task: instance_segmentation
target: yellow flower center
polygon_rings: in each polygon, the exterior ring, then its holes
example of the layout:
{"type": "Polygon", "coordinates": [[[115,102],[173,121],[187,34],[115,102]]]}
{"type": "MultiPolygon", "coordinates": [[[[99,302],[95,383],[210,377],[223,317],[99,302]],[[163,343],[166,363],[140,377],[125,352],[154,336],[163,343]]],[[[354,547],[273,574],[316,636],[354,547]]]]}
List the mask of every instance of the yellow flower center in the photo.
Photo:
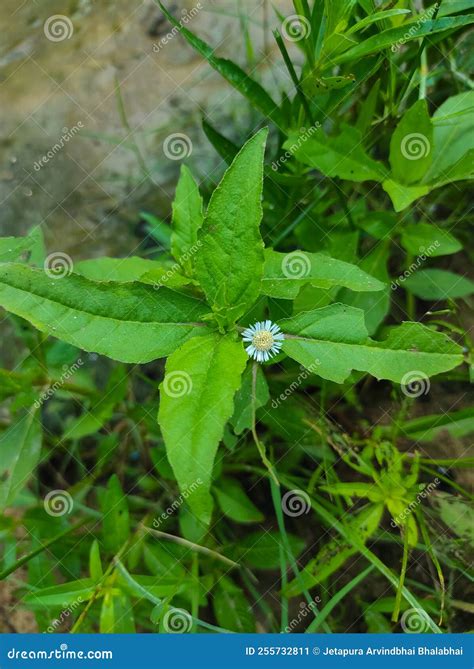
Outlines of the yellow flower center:
{"type": "Polygon", "coordinates": [[[252,342],[255,348],[259,351],[267,351],[271,349],[273,345],[274,341],[273,336],[269,331],[264,330],[260,330],[254,334],[252,338],[252,342]]]}

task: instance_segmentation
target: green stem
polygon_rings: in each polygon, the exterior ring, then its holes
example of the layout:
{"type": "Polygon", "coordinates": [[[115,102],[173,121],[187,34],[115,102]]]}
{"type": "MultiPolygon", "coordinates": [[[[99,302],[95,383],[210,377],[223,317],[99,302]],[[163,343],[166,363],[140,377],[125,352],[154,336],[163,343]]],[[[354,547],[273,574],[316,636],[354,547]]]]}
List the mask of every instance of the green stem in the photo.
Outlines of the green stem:
{"type": "Polygon", "coordinates": [[[264,445],[259,440],[256,430],[256,387],[258,364],[254,361],[252,369],[252,393],[251,397],[252,417],[252,421],[251,432],[263,463],[267,469],[273,480],[276,485],[279,486],[279,482],[273,468],[272,464],[267,457],[264,445]]]}
{"type": "MultiPolygon", "coordinates": [[[[302,591],[307,601],[307,603],[311,605],[311,609],[316,618],[319,612],[316,606],[314,606],[314,600],[305,587],[288,539],[285,527],[280,493],[280,489],[274,484],[273,480],[270,480],[272,499],[282,541],[286,554],[286,558],[290,564],[295,576],[299,583],[302,591]]],[[[331,631],[328,625],[324,622],[325,631],[330,633],[331,631]]]]}
{"type": "Polygon", "coordinates": [[[4,579],[42,552],[57,542],[61,539],[77,529],[85,525],[86,523],[91,522],[91,519],[87,518],[56,535],[36,549],[28,553],[18,560],[12,565],[0,573],[0,581],[4,579]]]}
{"type": "Polygon", "coordinates": [[[364,570],[364,571],[360,573],[348,583],[343,588],[337,592],[323,608],[316,619],[310,624],[306,630],[306,633],[314,633],[324,621],[341,600],[350,592],[374,570],[375,566],[371,565],[364,570]]]}
{"type": "Polygon", "coordinates": [[[392,616],[392,622],[398,622],[401,604],[402,594],[405,579],[408,560],[408,542],[409,536],[408,527],[405,527],[404,532],[404,536],[403,553],[401,570],[398,587],[396,593],[395,604],[392,616]]]}

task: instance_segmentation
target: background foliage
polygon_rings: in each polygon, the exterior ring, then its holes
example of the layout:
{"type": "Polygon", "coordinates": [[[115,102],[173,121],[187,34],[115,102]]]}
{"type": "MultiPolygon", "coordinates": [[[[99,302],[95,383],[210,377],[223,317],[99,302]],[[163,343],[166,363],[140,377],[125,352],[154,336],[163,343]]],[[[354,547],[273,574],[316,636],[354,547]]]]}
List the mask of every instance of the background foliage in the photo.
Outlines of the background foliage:
{"type": "MultiPolygon", "coordinates": [[[[203,119],[203,130],[228,169],[198,185],[189,168],[182,166],[169,222],[145,213],[152,249],[148,257],[102,258],[73,263],[65,253],[46,253],[40,227],[25,237],[0,239],[0,303],[8,312],[9,333],[24,349],[13,369],[0,369],[4,409],[1,435],[2,577],[14,588],[15,604],[33,611],[39,631],[163,632],[250,631],[469,631],[472,543],[470,436],[474,417],[467,395],[472,374],[468,306],[474,284],[466,273],[472,253],[469,237],[474,95],[464,45],[469,42],[472,3],[455,0],[424,7],[408,3],[294,1],[294,15],[276,16],[274,37],[288,75],[288,89],[264,90],[257,74],[225,59],[163,7],[171,26],[243,96],[252,124],[238,141],[203,119]],[[278,324],[286,336],[281,354],[262,366],[248,359],[240,340],[243,327],[268,319],[278,324]]],[[[248,35],[243,31],[242,49],[252,50],[248,35]]]]}

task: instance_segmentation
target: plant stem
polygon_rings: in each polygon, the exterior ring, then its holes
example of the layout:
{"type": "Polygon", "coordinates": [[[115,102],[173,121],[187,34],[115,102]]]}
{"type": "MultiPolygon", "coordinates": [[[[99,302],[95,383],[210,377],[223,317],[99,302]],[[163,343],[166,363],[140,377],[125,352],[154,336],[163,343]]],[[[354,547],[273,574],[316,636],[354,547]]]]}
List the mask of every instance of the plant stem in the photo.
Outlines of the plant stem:
{"type": "Polygon", "coordinates": [[[259,440],[256,430],[256,385],[258,368],[258,364],[254,361],[252,369],[252,394],[251,398],[252,416],[252,423],[251,432],[263,463],[269,472],[275,484],[278,486],[280,485],[277,477],[274,471],[272,464],[267,458],[264,445],[259,440]]]}
{"type": "Polygon", "coordinates": [[[393,622],[398,622],[401,604],[402,594],[405,578],[407,566],[408,558],[408,540],[409,536],[408,527],[404,528],[404,536],[403,553],[401,570],[400,574],[399,583],[396,594],[395,603],[394,609],[391,618],[393,622]]]}

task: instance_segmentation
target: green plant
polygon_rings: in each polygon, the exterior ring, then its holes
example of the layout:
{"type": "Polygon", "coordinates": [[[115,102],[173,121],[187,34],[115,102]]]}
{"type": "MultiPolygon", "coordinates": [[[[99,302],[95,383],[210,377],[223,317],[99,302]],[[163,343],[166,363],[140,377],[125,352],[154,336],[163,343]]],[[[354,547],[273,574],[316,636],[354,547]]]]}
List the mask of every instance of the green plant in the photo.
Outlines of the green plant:
{"type": "Polygon", "coordinates": [[[473,93],[452,50],[460,31],[471,23],[470,3],[444,2],[416,16],[405,6],[377,8],[370,2],[294,2],[299,21],[296,58],[288,52],[283,28],[274,34],[290,79],[279,103],[237,65],[216,56],[215,51],[163,10],[188,42],[249,101],[255,112],[249,139],[232,142],[204,119],[203,130],[228,167],[217,185],[206,179],[199,188],[189,167],[182,166],[172,207],[171,227],[149,213],[144,216],[158,245],[148,257],[96,258],[73,263],[66,254],[46,254],[39,228],[24,238],[0,238],[0,303],[8,312],[13,335],[27,351],[13,371],[1,370],[1,394],[11,417],[2,433],[1,506],[21,508],[21,520],[5,516],[2,527],[6,548],[1,577],[29,569],[27,583],[16,583],[42,627],[55,632],[58,609],[72,609],[75,631],[126,632],[155,629],[255,631],[256,618],[269,631],[293,630],[293,599],[304,596],[309,615],[306,631],[345,629],[349,625],[339,603],[351,596],[370,631],[390,631],[400,617],[415,609],[424,629],[437,632],[451,625],[451,611],[467,606],[455,593],[455,582],[469,583],[469,493],[451,472],[472,466],[472,458],[418,452],[445,435],[458,440],[473,432],[473,409],[458,403],[469,380],[471,349],[462,314],[474,284],[449,258],[467,257],[469,203],[463,181],[470,175],[473,151],[466,134],[472,123],[473,93]],[[416,404],[434,386],[457,393],[454,404],[411,415],[416,404]],[[279,607],[270,605],[258,590],[254,570],[277,571],[279,607]],[[410,578],[409,556],[415,552],[428,556],[432,580],[420,583],[410,578]],[[356,595],[369,574],[394,588],[394,596],[356,595]],[[381,425],[375,411],[379,393],[391,393],[389,420],[381,425]],[[20,521],[32,540],[20,557],[13,547],[20,521]],[[319,523],[317,540],[294,519],[311,512],[319,523]],[[438,541],[436,522],[453,525],[450,540],[438,541]],[[62,583],[49,568],[45,549],[55,555],[62,583]],[[315,606],[314,589],[324,594],[323,607],[315,606]],[[74,510],[81,518],[72,525],[66,516],[74,510]],[[422,507],[424,491],[433,508],[422,507]],[[156,385],[160,379],[158,422],[156,385]]]}

